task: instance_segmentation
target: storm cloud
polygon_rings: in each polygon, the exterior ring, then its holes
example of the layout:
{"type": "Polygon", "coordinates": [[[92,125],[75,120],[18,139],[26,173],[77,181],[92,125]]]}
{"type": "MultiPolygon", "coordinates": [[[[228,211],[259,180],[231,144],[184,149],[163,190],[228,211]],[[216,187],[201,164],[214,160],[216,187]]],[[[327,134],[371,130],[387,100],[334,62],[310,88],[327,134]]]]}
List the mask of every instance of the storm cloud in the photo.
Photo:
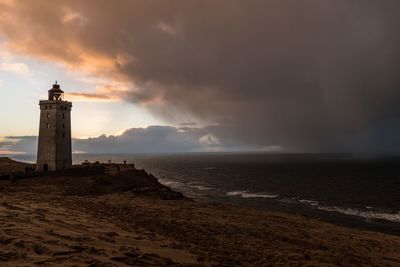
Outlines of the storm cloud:
{"type": "MultiPolygon", "coordinates": [[[[112,153],[116,154],[123,153],[170,153],[193,152],[218,152],[241,151],[252,151],[277,152],[281,150],[279,146],[261,147],[247,146],[242,144],[233,138],[226,138],[222,141],[217,136],[222,127],[208,127],[202,128],[159,126],[150,126],[145,128],[132,128],[125,131],[119,135],[102,135],[97,137],[81,139],[73,139],[72,142],[73,153],[89,153],[93,154],[104,153],[112,153]]],[[[0,142],[0,154],[22,154],[35,155],[37,146],[37,136],[8,136],[4,142],[0,142]]]]}
{"type": "Polygon", "coordinates": [[[6,141],[0,142],[0,154],[36,154],[37,144],[37,136],[8,136],[4,138],[8,141],[6,141]]]}
{"type": "Polygon", "coordinates": [[[175,123],[184,123],[190,118],[203,125],[220,125],[215,135],[220,141],[234,139],[246,145],[260,147],[279,145],[289,151],[315,152],[320,151],[361,151],[400,152],[400,143],[397,137],[400,130],[400,34],[399,0],[378,1],[366,0],[337,1],[333,0],[291,0],[173,1],[152,0],[146,1],[45,1],[33,0],[29,1],[0,1],[0,31],[6,38],[8,48],[32,56],[60,62],[72,68],[78,68],[93,75],[128,84],[130,90],[118,92],[127,101],[145,106],[153,113],[175,123]]]}

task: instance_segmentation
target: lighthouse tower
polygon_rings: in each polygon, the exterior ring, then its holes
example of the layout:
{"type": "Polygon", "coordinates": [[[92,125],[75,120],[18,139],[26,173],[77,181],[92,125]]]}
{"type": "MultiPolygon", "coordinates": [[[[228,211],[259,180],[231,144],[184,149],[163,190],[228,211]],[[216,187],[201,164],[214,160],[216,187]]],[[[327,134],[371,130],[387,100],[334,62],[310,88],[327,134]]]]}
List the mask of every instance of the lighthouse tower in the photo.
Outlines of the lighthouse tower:
{"type": "Polygon", "coordinates": [[[56,82],[48,92],[48,100],[41,100],[39,103],[41,112],[40,117],[38,150],[36,170],[41,171],[51,171],[64,169],[72,167],[71,133],[71,119],[70,114],[72,106],[72,102],[64,101],[64,92],[60,89],[60,85],[56,82]]]}

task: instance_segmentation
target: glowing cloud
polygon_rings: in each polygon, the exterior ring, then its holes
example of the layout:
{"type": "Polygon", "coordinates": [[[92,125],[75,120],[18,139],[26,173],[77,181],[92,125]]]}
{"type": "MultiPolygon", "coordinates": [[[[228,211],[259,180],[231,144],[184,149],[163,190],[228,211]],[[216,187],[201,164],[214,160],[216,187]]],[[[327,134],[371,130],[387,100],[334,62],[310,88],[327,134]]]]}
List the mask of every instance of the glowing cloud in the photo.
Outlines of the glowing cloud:
{"type": "Polygon", "coordinates": [[[29,68],[26,64],[22,63],[1,63],[0,66],[0,70],[2,71],[6,71],[15,73],[19,75],[26,76],[30,76],[31,74],[31,72],[29,68]]]}

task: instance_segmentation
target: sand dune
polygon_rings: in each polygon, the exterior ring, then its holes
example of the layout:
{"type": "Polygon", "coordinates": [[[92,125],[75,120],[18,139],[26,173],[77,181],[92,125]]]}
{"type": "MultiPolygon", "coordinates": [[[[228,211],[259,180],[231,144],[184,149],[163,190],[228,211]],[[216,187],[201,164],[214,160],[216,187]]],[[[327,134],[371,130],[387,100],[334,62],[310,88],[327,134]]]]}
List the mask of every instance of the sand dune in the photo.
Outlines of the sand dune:
{"type": "Polygon", "coordinates": [[[73,177],[52,177],[24,180],[0,182],[0,266],[58,266],[223,266],[400,266],[400,238],[395,236],[340,227],[299,216],[212,204],[196,203],[185,198],[156,183],[155,178],[142,172],[131,172],[115,176],[73,177]]]}

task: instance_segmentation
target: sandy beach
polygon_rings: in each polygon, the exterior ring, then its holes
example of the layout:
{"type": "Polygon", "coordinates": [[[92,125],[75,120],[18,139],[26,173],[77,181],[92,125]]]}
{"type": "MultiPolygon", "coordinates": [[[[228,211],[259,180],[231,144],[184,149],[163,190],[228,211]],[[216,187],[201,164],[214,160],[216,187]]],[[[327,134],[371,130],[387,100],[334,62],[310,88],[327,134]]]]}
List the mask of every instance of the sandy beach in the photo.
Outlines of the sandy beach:
{"type": "Polygon", "coordinates": [[[217,204],[196,203],[158,183],[156,178],[143,171],[127,171],[114,176],[99,175],[82,177],[47,177],[0,182],[0,266],[196,266],[400,266],[400,238],[390,235],[341,227],[297,215],[242,208],[217,204]]]}

